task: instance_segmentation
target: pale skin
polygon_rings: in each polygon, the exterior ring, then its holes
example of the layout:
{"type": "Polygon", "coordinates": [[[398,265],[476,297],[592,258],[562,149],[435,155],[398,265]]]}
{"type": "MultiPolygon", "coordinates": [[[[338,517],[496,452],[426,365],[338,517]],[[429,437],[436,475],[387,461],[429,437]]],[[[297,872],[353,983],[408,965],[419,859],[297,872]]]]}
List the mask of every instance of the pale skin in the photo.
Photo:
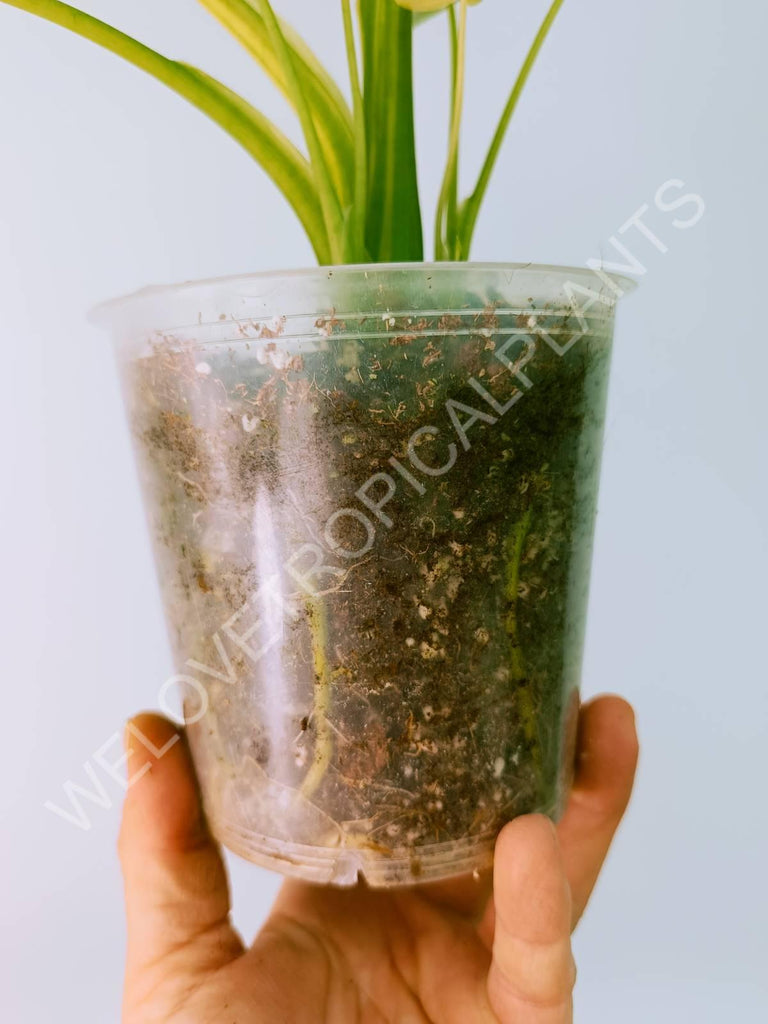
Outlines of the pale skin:
{"type": "Polygon", "coordinates": [[[128,941],[122,1024],[571,1024],[575,970],[570,936],[583,912],[631,794],[638,752],[633,710],[619,697],[605,696],[586,704],[581,713],[574,789],[564,817],[556,828],[541,815],[521,817],[506,826],[498,839],[493,874],[384,893],[363,887],[341,891],[287,880],[266,923],[250,946],[232,928],[227,878],[220,851],[206,829],[186,744],[179,740],[157,759],[135,733],[160,750],[176,735],[173,724],[153,714],[137,716],[127,734],[129,775],[136,778],[126,797],[119,847],[125,882],[128,941]]]}

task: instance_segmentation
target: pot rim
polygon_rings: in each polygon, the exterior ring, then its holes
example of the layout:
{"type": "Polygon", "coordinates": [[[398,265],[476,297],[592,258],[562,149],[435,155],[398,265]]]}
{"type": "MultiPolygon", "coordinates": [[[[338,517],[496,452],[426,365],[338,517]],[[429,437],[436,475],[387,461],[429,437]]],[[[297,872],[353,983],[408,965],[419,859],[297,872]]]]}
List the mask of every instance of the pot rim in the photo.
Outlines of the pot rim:
{"type": "Polygon", "coordinates": [[[250,282],[298,281],[352,275],[434,270],[444,274],[474,272],[529,274],[559,273],[575,279],[577,283],[611,280],[620,287],[621,293],[616,295],[617,299],[634,291],[638,285],[637,279],[596,268],[551,264],[470,261],[436,262],[424,261],[333,265],[262,271],[213,277],[168,284],[147,286],[99,303],[89,311],[88,321],[100,327],[110,327],[114,320],[125,308],[165,297],[180,296],[200,288],[219,287],[250,282]]]}

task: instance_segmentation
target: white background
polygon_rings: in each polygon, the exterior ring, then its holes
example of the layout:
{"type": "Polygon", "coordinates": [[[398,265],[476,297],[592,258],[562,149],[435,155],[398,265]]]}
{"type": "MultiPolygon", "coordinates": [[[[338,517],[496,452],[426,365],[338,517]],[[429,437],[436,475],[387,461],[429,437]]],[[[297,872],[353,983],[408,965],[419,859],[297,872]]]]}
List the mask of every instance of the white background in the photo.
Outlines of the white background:
{"type": "MultiPolygon", "coordinates": [[[[648,223],[670,248],[664,256],[633,230],[623,238],[647,267],[640,290],[621,307],[613,377],[585,675],[586,693],[615,688],[635,701],[644,748],[636,798],[576,943],[579,968],[577,1023],[762,1022],[768,1018],[766,716],[766,449],[765,190],[766,9],[762,3],[727,0],[568,0],[519,109],[478,235],[476,259],[580,263],[610,251],[608,240],[643,203],[651,203],[648,223]],[[682,232],[652,206],[655,189],[669,178],[680,178],[708,204],[702,222],[682,232]]],[[[286,205],[244,153],[203,117],[142,74],[61,31],[0,5],[0,364],[3,680],[0,982],[3,1019],[20,1024],[60,1021],[117,1022],[124,932],[115,845],[120,787],[107,781],[115,806],[91,811],[91,831],[79,831],[42,807],[47,799],[62,804],[64,780],[87,781],[83,766],[133,712],[152,704],[171,667],[109,343],[84,321],[95,301],[145,284],[311,263],[311,253],[286,205]]],[[[86,7],[163,51],[204,65],[288,125],[288,110],[241,52],[193,0],[91,0],[86,7]]],[[[544,3],[486,0],[473,15],[465,167],[473,171],[544,3]]],[[[438,23],[419,31],[418,120],[423,188],[432,200],[445,148],[446,39],[438,23]]],[[[278,4],[341,76],[344,66],[336,0],[285,0],[278,4]]],[[[256,930],[279,880],[243,863],[232,863],[237,921],[247,934],[256,930]]]]}

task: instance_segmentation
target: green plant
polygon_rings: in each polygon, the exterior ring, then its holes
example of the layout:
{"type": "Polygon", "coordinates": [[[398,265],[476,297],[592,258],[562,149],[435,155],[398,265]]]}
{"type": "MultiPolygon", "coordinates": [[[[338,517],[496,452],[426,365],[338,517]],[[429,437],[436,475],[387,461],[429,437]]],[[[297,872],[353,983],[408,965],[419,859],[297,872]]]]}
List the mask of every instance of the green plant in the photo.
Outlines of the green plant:
{"type": "Polygon", "coordinates": [[[451,43],[451,114],[447,165],[438,203],[435,227],[435,257],[440,260],[468,260],[478,216],[515,107],[537,56],[563,1],[553,0],[509,96],[476,185],[463,201],[459,201],[459,146],[464,94],[468,7],[480,0],[358,0],[354,13],[351,0],[340,0],[351,84],[351,107],[335,82],[303,40],[275,12],[269,0],[199,0],[249,52],[290,101],[300,121],[306,148],[306,156],[254,106],[200,69],[165,57],[99,19],[57,0],[0,0],[60,25],[104,47],[157,78],[212,118],[257,160],[286,197],[302,223],[320,263],[393,262],[420,261],[424,255],[415,152],[412,70],[413,26],[441,10],[448,13],[451,43]]]}

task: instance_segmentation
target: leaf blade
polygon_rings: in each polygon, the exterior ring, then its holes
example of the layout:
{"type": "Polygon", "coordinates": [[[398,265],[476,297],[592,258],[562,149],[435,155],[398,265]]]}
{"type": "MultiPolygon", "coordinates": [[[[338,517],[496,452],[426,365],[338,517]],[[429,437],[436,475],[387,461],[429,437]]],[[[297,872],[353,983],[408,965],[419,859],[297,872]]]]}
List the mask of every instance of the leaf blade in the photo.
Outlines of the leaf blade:
{"type": "Polygon", "coordinates": [[[296,148],[266,117],[227,87],[198,69],[166,57],[99,19],[57,0],[0,0],[4,4],[32,13],[97,44],[151,75],[201,110],[229,134],[259,163],[285,196],[304,226],[319,260],[323,262],[328,257],[328,242],[308,162],[296,148]]]}
{"type": "MultiPolygon", "coordinates": [[[[351,203],[354,189],[354,135],[352,118],[347,102],[334,80],[299,34],[282,20],[278,19],[296,71],[306,97],[328,168],[342,208],[351,203]]],[[[253,0],[198,0],[260,65],[266,74],[292,104],[293,98],[285,69],[271,42],[269,30],[253,0]]]]}
{"type": "Polygon", "coordinates": [[[268,29],[272,43],[284,67],[291,96],[298,113],[309,154],[313,177],[326,228],[332,261],[341,263],[344,243],[344,218],[339,198],[334,189],[327,163],[321,147],[304,88],[279,21],[269,0],[257,0],[261,14],[268,29]]]}
{"type": "Polygon", "coordinates": [[[344,255],[345,262],[369,262],[365,237],[366,221],[366,199],[368,183],[367,146],[364,105],[351,0],[341,0],[348,69],[353,102],[354,147],[354,193],[345,242],[344,255]]]}

